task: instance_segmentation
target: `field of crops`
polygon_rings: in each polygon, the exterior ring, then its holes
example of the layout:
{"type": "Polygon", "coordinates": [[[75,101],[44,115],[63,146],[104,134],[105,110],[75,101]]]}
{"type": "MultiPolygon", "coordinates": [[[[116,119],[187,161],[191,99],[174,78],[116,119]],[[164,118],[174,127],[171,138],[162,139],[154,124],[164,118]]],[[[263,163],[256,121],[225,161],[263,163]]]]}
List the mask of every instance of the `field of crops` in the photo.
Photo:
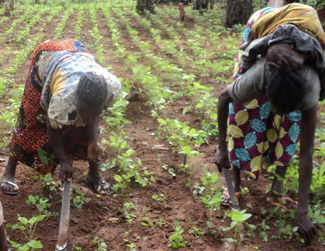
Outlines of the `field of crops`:
{"type": "MultiPolygon", "coordinates": [[[[47,1],[46,5],[16,3],[14,12],[8,17],[0,16],[0,156],[5,162],[0,162],[1,176],[8,160],[8,145],[13,124],[25,83],[32,52],[41,41],[52,39],[74,38],[84,42],[100,64],[118,77],[123,85],[121,97],[113,107],[104,112],[100,123],[104,153],[102,166],[103,176],[112,186],[112,193],[107,196],[97,196],[84,177],[89,165],[83,160],[74,163],[68,250],[170,250],[174,249],[198,251],[229,250],[265,250],[324,250],[325,240],[324,194],[325,182],[323,158],[325,151],[322,111],[319,116],[309,215],[315,224],[318,234],[310,246],[306,246],[291,226],[294,214],[266,204],[274,167],[265,167],[259,180],[255,182],[249,181],[243,176],[240,206],[243,211],[234,215],[231,209],[220,206],[220,194],[226,183],[213,162],[217,141],[218,132],[216,127],[218,94],[231,82],[234,62],[241,39],[242,26],[224,29],[225,6],[216,3],[214,9],[201,14],[186,6],[186,13],[194,18],[194,22],[180,24],[177,6],[169,5],[156,5],[156,14],[139,15],[135,10],[136,0],[115,1],[111,0],[94,3],[71,3],[47,1]],[[130,88],[138,91],[139,99],[130,102],[126,99],[130,88]],[[244,238],[240,239],[237,229],[241,222],[244,226],[244,238]]],[[[41,175],[30,168],[19,164],[16,176],[21,192],[16,196],[0,195],[4,210],[7,235],[14,250],[54,250],[59,228],[62,189],[58,176],[58,170],[52,175],[41,175]]],[[[290,195],[297,200],[298,178],[297,161],[293,161],[287,175],[286,186],[290,195]]]]}

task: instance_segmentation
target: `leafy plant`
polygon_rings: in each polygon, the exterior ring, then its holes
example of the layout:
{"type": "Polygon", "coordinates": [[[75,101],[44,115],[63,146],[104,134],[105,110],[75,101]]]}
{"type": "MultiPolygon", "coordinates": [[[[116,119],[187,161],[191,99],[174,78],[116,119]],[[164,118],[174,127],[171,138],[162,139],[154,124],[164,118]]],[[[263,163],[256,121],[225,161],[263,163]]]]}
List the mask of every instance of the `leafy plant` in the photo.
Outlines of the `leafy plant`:
{"type": "Polygon", "coordinates": [[[173,248],[185,247],[187,242],[183,242],[182,243],[183,239],[182,235],[181,235],[184,231],[182,227],[182,223],[178,222],[174,222],[175,228],[175,234],[171,235],[169,239],[169,246],[173,248]]]}
{"type": "Polygon", "coordinates": [[[236,245],[240,244],[243,239],[243,233],[241,233],[242,229],[242,224],[246,224],[249,228],[249,232],[253,231],[257,227],[255,225],[249,224],[245,221],[248,220],[252,215],[253,214],[246,213],[246,210],[238,211],[233,209],[230,213],[227,214],[227,217],[231,218],[232,222],[231,221],[230,227],[222,227],[223,232],[224,231],[230,231],[234,228],[234,233],[232,234],[233,238],[228,238],[227,241],[235,243],[236,245]]]}
{"type": "Polygon", "coordinates": [[[82,208],[83,205],[87,203],[92,199],[87,197],[86,197],[84,192],[81,191],[79,187],[76,187],[75,189],[72,197],[73,205],[78,208],[82,208]]]}
{"type": "Polygon", "coordinates": [[[296,234],[297,237],[298,235],[298,229],[297,225],[296,227],[291,227],[291,225],[287,224],[289,225],[287,225],[284,227],[280,228],[280,232],[284,234],[285,236],[285,238],[287,238],[295,234],[296,234]]]}
{"type": "Polygon", "coordinates": [[[53,178],[51,173],[44,175],[41,174],[41,173],[38,175],[34,175],[32,179],[39,180],[40,184],[40,191],[44,191],[42,190],[46,189],[50,191],[55,191],[61,183],[62,182],[56,182],[53,178]]]}
{"type": "Polygon", "coordinates": [[[130,244],[126,244],[126,246],[130,248],[129,251],[136,251],[136,247],[135,249],[136,245],[132,243],[130,244]]]}
{"type": "Polygon", "coordinates": [[[33,237],[38,223],[43,220],[46,216],[47,215],[40,215],[31,217],[33,218],[28,219],[24,217],[21,217],[18,213],[18,223],[14,224],[15,225],[6,224],[6,227],[12,230],[13,231],[18,229],[21,231],[28,241],[28,243],[24,244],[25,245],[15,243],[14,241],[8,240],[13,246],[13,247],[18,249],[19,250],[32,250],[44,248],[40,241],[34,240],[33,237]]]}
{"type": "Polygon", "coordinates": [[[187,232],[192,235],[196,238],[199,238],[205,234],[205,232],[199,229],[196,225],[196,223],[193,223],[192,229],[187,232]]]}
{"type": "Polygon", "coordinates": [[[131,202],[125,202],[122,209],[119,210],[123,213],[123,214],[126,220],[128,225],[130,226],[133,222],[133,221],[137,216],[132,212],[131,211],[135,210],[135,207],[133,203],[131,202]]]}
{"type": "Polygon", "coordinates": [[[98,246],[97,247],[94,251],[106,251],[108,246],[107,246],[105,242],[101,242],[99,241],[99,237],[96,236],[93,240],[92,242],[93,246],[94,244],[98,246]]]}
{"type": "Polygon", "coordinates": [[[201,202],[206,205],[204,207],[208,208],[208,212],[209,220],[211,220],[212,216],[212,211],[219,208],[221,200],[221,192],[217,192],[221,189],[217,186],[212,187],[212,185],[216,184],[219,180],[219,173],[216,172],[212,173],[208,172],[206,166],[203,166],[203,168],[204,174],[200,177],[203,187],[201,187],[197,184],[195,185],[195,189],[193,193],[195,196],[199,193],[201,193],[205,191],[204,197],[201,197],[201,202]]]}
{"type": "Polygon", "coordinates": [[[154,194],[153,196],[152,194],[152,199],[156,201],[162,201],[167,199],[167,197],[163,194],[157,195],[159,194],[154,194]]]}
{"type": "Polygon", "coordinates": [[[29,195],[27,200],[26,201],[27,204],[31,204],[36,206],[38,210],[41,214],[45,214],[47,217],[54,216],[54,217],[58,216],[58,213],[56,212],[51,212],[47,209],[53,205],[50,202],[49,204],[49,199],[45,198],[41,196],[35,195],[37,196],[29,195]]]}
{"type": "Polygon", "coordinates": [[[141,224],[141,225],[147,227],[145,226],[149,226],[152,230],[153,228],[154,230],[155,226],[154,222],[150,221],[150,218],[148,217],[143,217],[141,224]]]}

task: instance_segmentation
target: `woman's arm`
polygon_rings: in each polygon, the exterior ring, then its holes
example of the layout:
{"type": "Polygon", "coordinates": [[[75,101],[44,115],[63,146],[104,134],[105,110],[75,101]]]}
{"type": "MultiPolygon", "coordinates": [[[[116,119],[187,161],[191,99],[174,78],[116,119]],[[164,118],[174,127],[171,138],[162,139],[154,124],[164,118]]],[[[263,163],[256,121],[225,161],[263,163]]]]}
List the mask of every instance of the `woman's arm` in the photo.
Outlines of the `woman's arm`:
{"type": "Polygon", "coordinates": [[[302,113],[301,128],[300,151],[300,157],[299,180],[299,195],[298,206],[296,212],[294,221],[295,225],[299,227],[298,231],[302,238],[304,239],[306,243],[310,242],[315,234],[315,229],[307,214],[308,213],[309,197],[310,188],[312,173],[312,157],[314,150],[314,143],[315,131],[317,120],[317,105],[303,112],[302,113]]]}
{"type": "Polygon", "coordinates": [[[99,142],[99,129],[98,125],[100,118],[101,117],[97,116],[96,117],[92,119],[91,123],[87,124],[85,128],[87,133],[88,138],[90,142],[90,144],[88,147],[88,160],[89,160],[95,163],[99,164],[101,160],[101,156],[102,152],[101,146],[99,142]]]}
{"type": "Polygon", "coordinates": [[[59,161],[60,165],[61,163],[60,177],[63,181],[66,180],[71,181],[72,174],[72,170],[71,166],[68,162],[64,152],[64,145],[62,132],[59,130],[54,129],[50,124],[50,123],[49,119],[47,122],[47,128],[49,140],[50,144],[55,155],[59,161]]]}
{"type": "Polygon", "coordinates": [[[218,166],[219,172],[221,172],[221,167],[225,167],[230,169],[230,164],[227,147],[227,125],[228,117],[229,103],[233,101],[228,91],[228,89],[225,89],[221,94],[219,97],[218,108],[218,127],[219,133],[218,138],[219,146],[214,160],[216,165],[218,166]]]}
{"type": "Polygon", "coordinates": [[[85,127],[89,141],[92,143],[94,143],[99,142],[99,138],[98,125],[100,118],[100,116],[96,116],[96,117],[92,119],[90,123],[88,123],[85,127]]]}

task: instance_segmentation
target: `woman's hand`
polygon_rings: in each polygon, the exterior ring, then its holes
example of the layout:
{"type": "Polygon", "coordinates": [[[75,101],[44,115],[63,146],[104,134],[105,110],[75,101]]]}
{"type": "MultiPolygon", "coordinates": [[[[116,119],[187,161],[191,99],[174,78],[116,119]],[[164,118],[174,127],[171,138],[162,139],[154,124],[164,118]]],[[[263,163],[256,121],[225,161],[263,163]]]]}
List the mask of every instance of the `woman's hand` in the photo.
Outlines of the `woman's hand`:
{"type": "Polygon", "coordinates": [[[62,164],[61,162],[60,177],[62,181],[63,184],[66,179],[69,182],[71,182],[72,178],[72,168],[70,164],[68,163],[70,162],[63,162],[62,164]]]}
{"type": "Polygon", "coordinates": [[[98,142],[94,142],[96,143],[90,143],[88,147],[88,160],[93,162],[99,165],[101,162],[102,149],[100,143],[98,142]]]}
{"type": "Polygon", "coordinates": [[[224,167],[228,169],[232,168],[231,167],[228,152],[228,150],[222,150],[218,149],[214,158],[214,161],[215,163],[218,167],[219,172],[222,172],[222,168],[224,167]]]}
{"type": "Polygon", "coordinates": [[[297,208],[296,214],[294,220],[294,225],[298,227],[298,232],[300,235],[304,240],[306,244],[309,244],[313,238],[316,233],[315,228],[311,221],[308,217],[307,214],[300,214],[297,208]]]}

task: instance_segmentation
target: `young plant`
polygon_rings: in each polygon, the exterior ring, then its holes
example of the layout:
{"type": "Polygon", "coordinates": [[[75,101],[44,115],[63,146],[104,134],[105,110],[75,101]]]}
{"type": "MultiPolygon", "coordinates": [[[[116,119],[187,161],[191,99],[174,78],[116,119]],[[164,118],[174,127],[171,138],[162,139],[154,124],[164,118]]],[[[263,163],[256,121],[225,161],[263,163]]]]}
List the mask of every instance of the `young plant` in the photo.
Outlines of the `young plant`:
{"type": "Polygon", "coordinates": [[[119,210],[123,213],[128,225],[130,226],[133,222],[133,221],[137,216],[132,212],[130,211],[135,210],[135,207],[133,203],[131,202],[125,202],[122,209],[119,210]]]}
{"type": "Polygon", "coordinates": [[[233,238],[228,238],[227,240],[236,244],[236,245],[240,244],[243,240],[243,233],[240,233],[243,229],[242,225],[245,224],[249,227],[249,231],[247,233],[251,232],[252,231],[256,228],[255,225],[249,224],[246,221],[253,215],[245,212],[247,211],[245,210],[240,211],[234,210],[231,211],[231,212],[227,214],[227,217],[231,218],[232,222],[231,221],[230,227],[222,227],[223,232],[224,231],[229,231],[229,232],[233,229],[234,229],[234,233],[232,234],[233,238]]]}
{"type": "Polygon", "coordinates": [[[182,227],[182,223],[178,222],[174,222],[175,228],[175,234],[171,235],[169,239],[170,243],[169,244],[170,247],[174,248],[185,247],[187,242],[183,242],[182,243],[183,239],[182,235],[181,235],[184,231],[182,227]]]}
{"type": "Polygon", "coordinates": [[[42,221],[46,216],[47,215],[41,215],[35,216],[29,219],[22,217],[18,214],[18,218],[19,222],[13,225],[7,224],[5,226],[13,231],[17,229],[21,230],[21,231],[28,241],[29,242],[24,245],[15,243],[14,241],[8,240],[14,248],[16,248],[19,250],[32,250],[44,248],[40,241],[37,241],[33,239],[33,238],[38,222],[42,221]]]}
{"type": "Polygon", "coordinates": [[[27,204],[31,204],[36,206],[38,210],[41,214],[45,214],[47,217],[54,216],[54,217],[58,216],[58,213],[56,212],[51,212],[47,209],[53,205],[47,201],[49,201],[50,200],[41,196],[40,198],[38,195],[34,196],[33,195],[29,195],[27,200],[26,201],[27,204]]]}
{"type": "Polygon", "coordinates": [[[192,235],[196,238],[199,238],[205,234],[205,232],[201,230],[197,227],[195,222],[191,223],[193,224],[192,229],[187,232],[192,235]]]}
{"type": "Polygon", "coordinates": [[[153,196],[152,194],[152,199],[156,201],[163,201],[167,199],[167,197],[163,194],[157,195],[159,194],[154,194],[153,196]]]}
{"type": "Polygon", "coordinates": [[[163,219],[160,219],[157,223],[157,224],[159,227],[163,227],[166,223],[161,220],[163,219]]]}
{"type": "Polygon", "coordinates": [[[150,221],[150,218],[148,217],[143,217],[141,224],[141,225],[146,227],[148,226],[152,229],[156,228],[155,227],[155,226],[154,222],[150,221]]]}
{"type": "Polygon", "coordinates": [[[96,236],[93,240],[92,243],[93,245],[97,245],[97,248],[93,251],[107,251],[107,247],[108,247],[106,243],[105,242],[101,242],[99,241],[99,237],[96,236]]]}
{"type": "Polygon", "coordinates": [[[121,192],[121,196],[122,195],[124,194],[124,190],[128,188],[130,186],[128,185],[129,177],[125,175],[120,176],[122,175],[115,174],[117,175],[114,175],[114,178],[117,183],[112,186],[112,191],[117,192],[120,188],[121,192]]]}
{"type": "Polygon", "coordinates": [[[42,190],[46,189],[50,191],[55,191],[60,184],[60,182],[55,182],[55,180],[53,178],[51,173],[44,175],[44,177],[41,173],[38,175],[34,175],[33,178],[35,180],[39,180],[40,184],[40,191],[44,191],[42,190]]]}
{"type": "Polygon", "coordinates": [[[92,199],[87,197],[86,198],[85,193],[82,192],[79,187],[76,187],[74,191],[75,196],[71,196],[73,197],[72,202],[73,200],[73,205],[78,208],[82,208],[83,205],[87,203],[92,199]]]}
{"type": "Polygon", "coordinates": [[[126,246],[130,248],[129,251],[136,251],[135,246],[136,248],[136,245],[132,243],[130,244],[126,244],[126,246]]]}
{"type": "Polygon", "coordinates": [[[201,197],[201,202],[206,205],[204,207],[208,208],[208,212],[209,220],[211,220],[212,216],[212,211],[219,208],[221,200],[221,192],[217,192],[221,189],[217,186],[213,187],[211,186],[219,182],[219,173],[216,172],[212,173],[208,172],[206,166],[203,166],[204,175],[200,177],[203,187],[198,186],[198,183],[196,186],[196,190],[193,190],[197,193],[201,193],[205,190],[204,197],[201,197]]]}
{"type": "Polygon", "coordinates": [[[296,226],[294,227],[290,227],[292,226],[288,224],[284,227],[280,228],[280,232],[284,234],[284,238],[287,239],[289,237],[294,236],[292,235],[298,236],[298,227],[296,226]]]}

